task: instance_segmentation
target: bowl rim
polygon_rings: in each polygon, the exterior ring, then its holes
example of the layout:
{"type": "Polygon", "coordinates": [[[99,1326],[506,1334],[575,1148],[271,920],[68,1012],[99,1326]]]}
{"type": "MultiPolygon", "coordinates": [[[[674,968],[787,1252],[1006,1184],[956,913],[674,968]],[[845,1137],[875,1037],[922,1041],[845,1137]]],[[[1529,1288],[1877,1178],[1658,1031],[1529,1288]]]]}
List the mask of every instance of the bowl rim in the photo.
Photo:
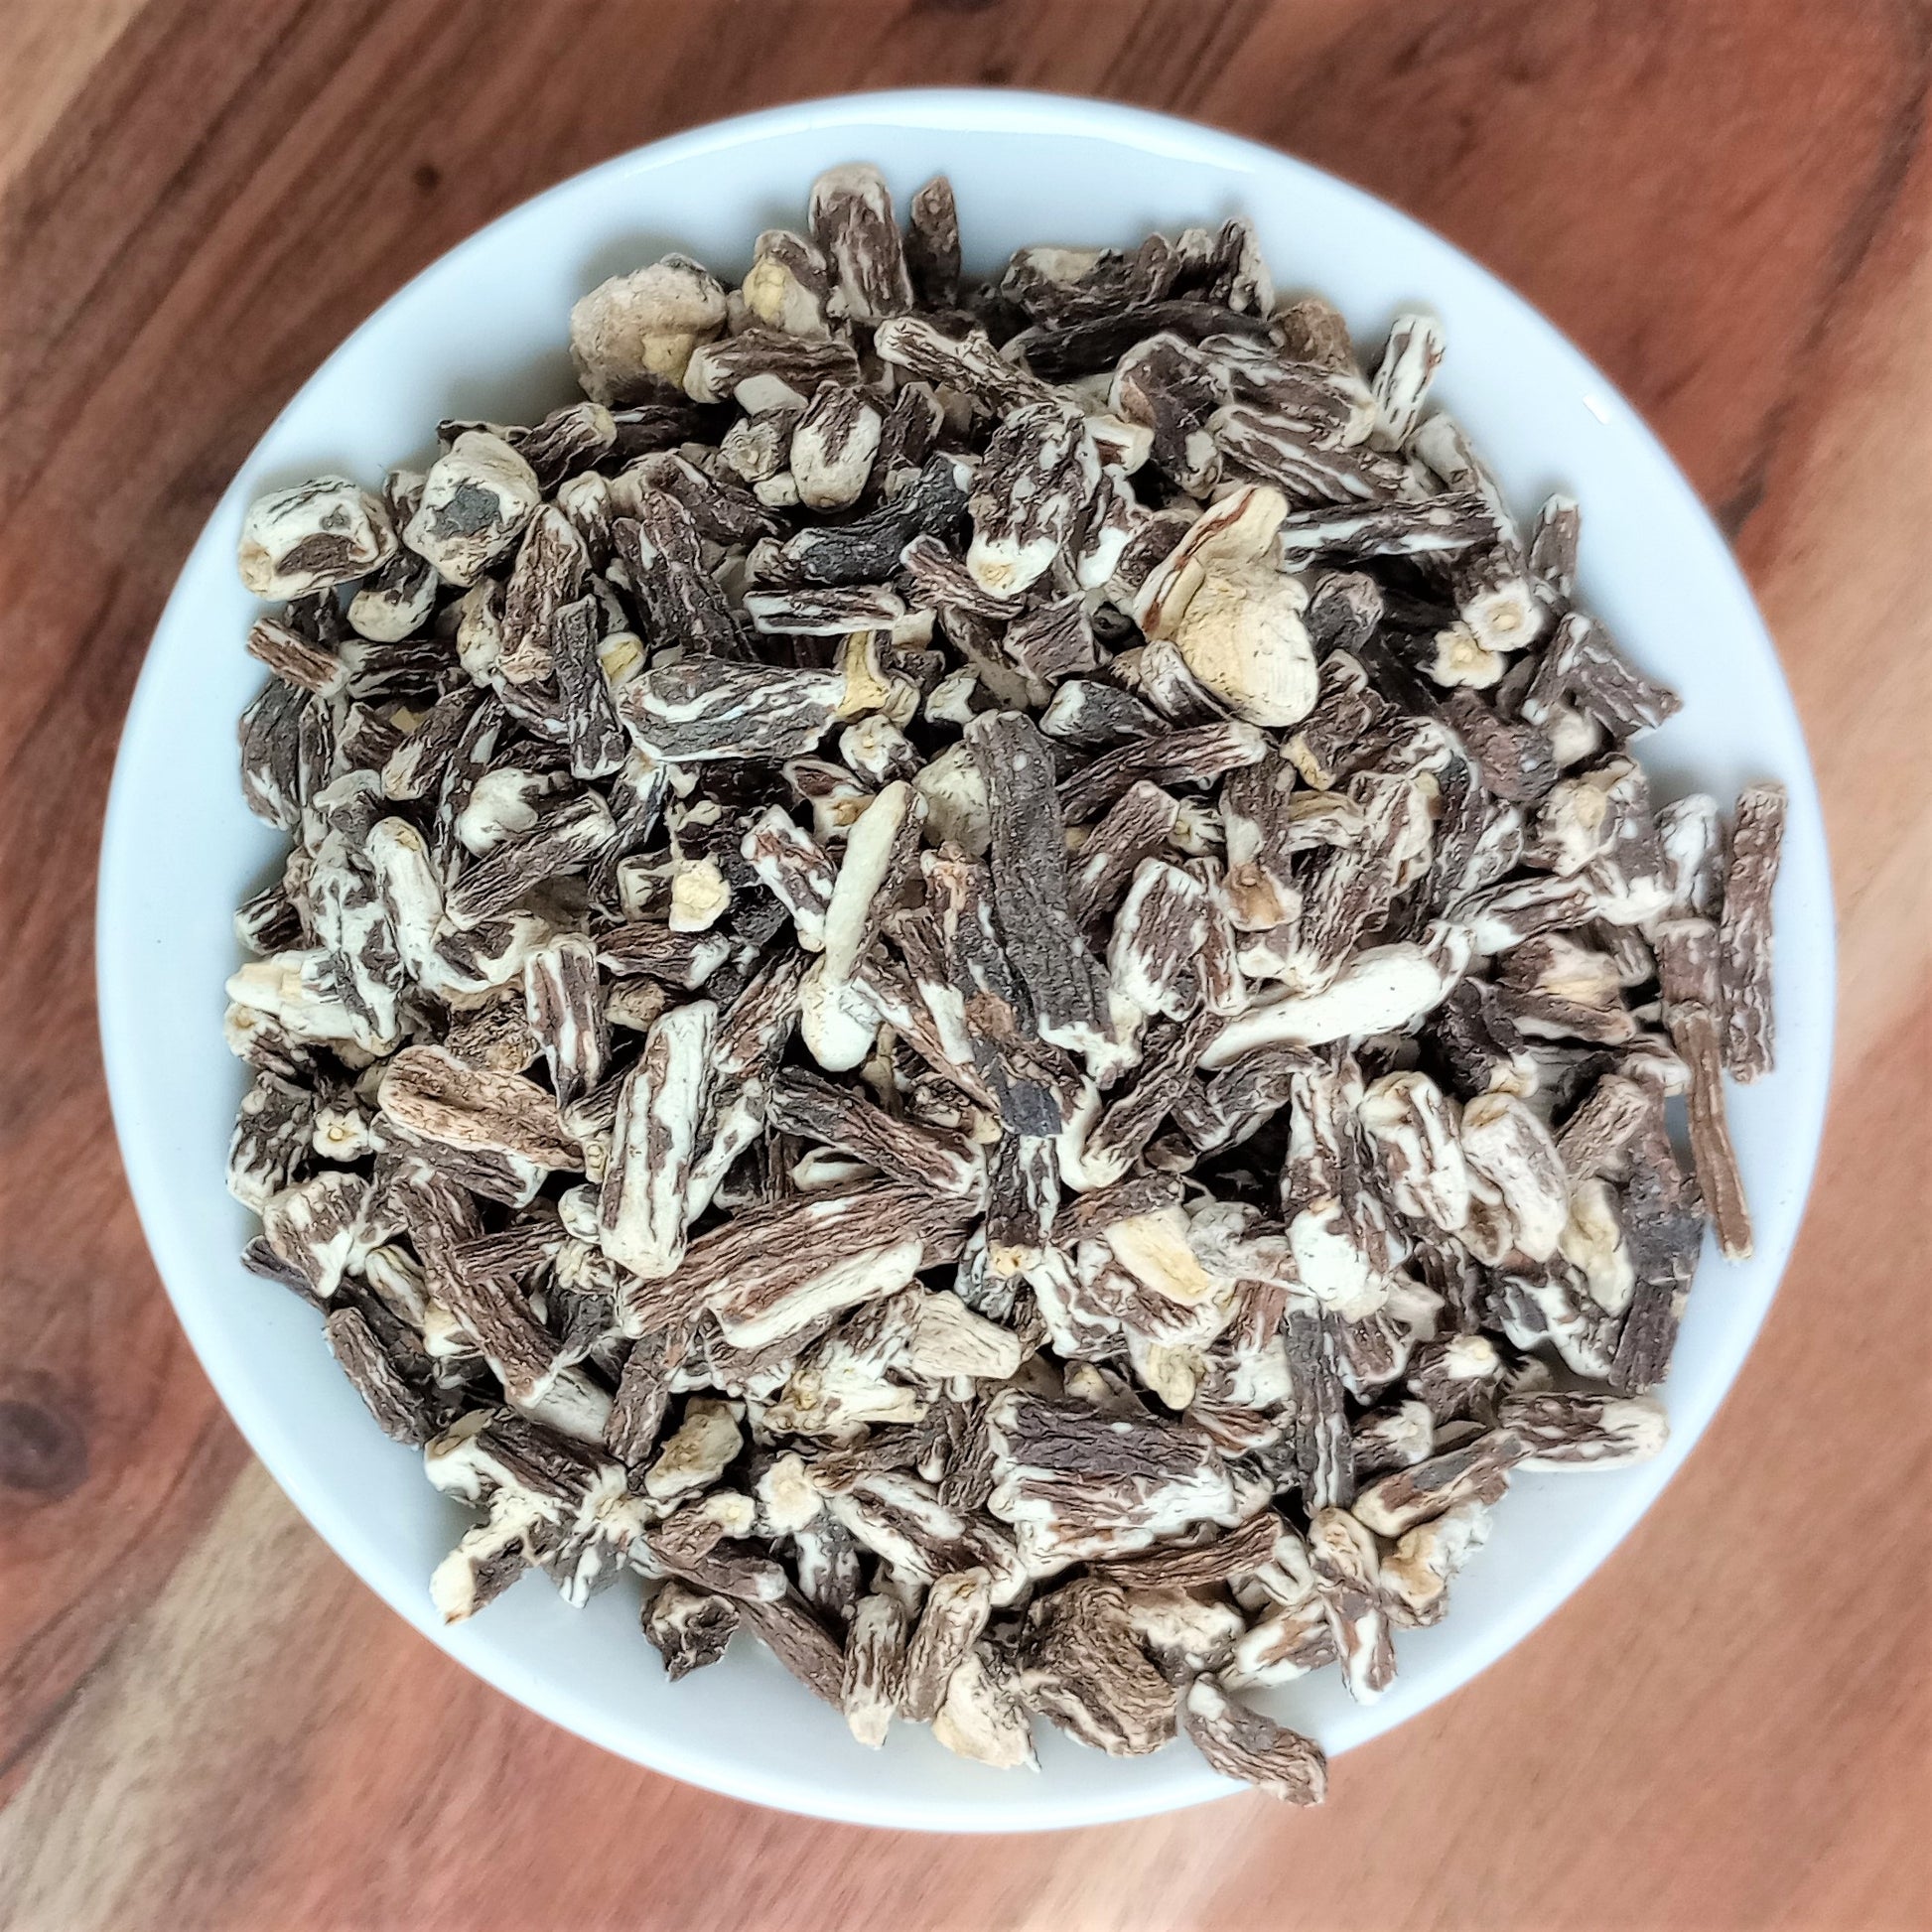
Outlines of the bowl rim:
{"type": "Polygon", "coordinates": [[[904,126],[976,139],[1031,134],[1079,135],[1252,176],[1286,170],[1439,247],[1485,283],[1518,328],[1535,332],[1589,389],[1614,404],[1673,498],[1658,514],[1700,526],[1710,542],[1712,568],[1736,602],[1771,672],[1765,697],[1783,713],[1800,758],[1789,773],[1791,833],[1813,842],[1827,908],[1812,938],[1819,955],[1805,1018],[1816,1046],[1793,1093],[1790,1166],[1797,1205],[1755,1317],[1727,1329],[1728,1366],[1694,1403],[1672,1402],[1672,1439],[1652,1483],[1619,1509],[1604,1511],[1588,1544],[1498,1617],[1453,1674],[1405,1706],[1396,1721],[1329,1745],[1333,1755],[1413,1718],[1489,1667],[1567,1600],[1652,1507],[1735,1384],[1784,1275],[1815,1177],[1832,1069],[1837,991],[1835,898],[1816,775],[1787,678],[1744,574],[1715,520],[1645,419],[1555,324],[1501,277],[1414,216],[1334,174],[1263,143],[1163,112],[1077,95],[972,86],[855,91],[811,98],[706,123],[611,156],[506,208],[432,260],[380,304],[307,375],[241,461],[190,549],[150,638],[121,732],[103,822],[95,899],[94,965],[102,1061],[123,1168],[149,1249],[183,1329],[230,1420],[289,1500],[366,1587],[464,1667],[544,1718],[628,1760],[710,1790],[794,1813],[880,1828],[965,1832],[1066,1829],[1156,1815],[1239,1790],[1202,1768],[1150,1795],[1054,1793],[1030,1781],[1029,1803],[968,1804],[903,1796],[864,1809],[820,1793],[806,1772],[692,1753],[676,1740],[612,1722],[500,1649],[484,1656],[434,1616],[418,1578],[406,1588],[357,1532],[355,1515],[312,1471],[261,1390],[231,1357],[193,1283],[196,1258],[165,1223],[166,1176],[130,1090],[129,1058],[139,1011],[137,978],[112,914],[124,888],[129,825],[142,808],[130,775],[131,750],[159,706],[162,683],[154,644],[192,599],[191,566],[224,527],[240,485],[305,397],[429,279],[491,244],[496,229],[645,163],[679,162],[778,136],[840,127],[904,126]]]}

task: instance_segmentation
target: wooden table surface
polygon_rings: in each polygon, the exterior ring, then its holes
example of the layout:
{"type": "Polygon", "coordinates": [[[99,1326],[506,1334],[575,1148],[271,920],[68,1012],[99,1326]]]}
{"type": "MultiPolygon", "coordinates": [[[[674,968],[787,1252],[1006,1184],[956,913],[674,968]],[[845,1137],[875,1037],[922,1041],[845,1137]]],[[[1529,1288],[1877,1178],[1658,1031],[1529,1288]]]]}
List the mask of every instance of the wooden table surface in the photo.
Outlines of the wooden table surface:
{"type": "Polygon", "coordinates": [[[1928,457],[1932,457],[1927,109],[1932,20],[1910,0],[1185,0],[604,6],[0,0],[0,962],[10,1042],[0,1095],[0,1922],[29,1929],[389,1928],[923,1928],[1878,1927],[1927,1923],[1926,824],[1928,457]],[[95,834],[122,710],[172,576],[246,448],[328,349],[408,276],[484,220],[584,165],[687,124],[814,92],[945,80],[1118,95],[1222,124],[1340,171],[1437,225],[1524,290],[1638,401],[1731,534],[1779,641],[1826,793],[1837,875],[1844,985],[1835,1111],[1808,1225],[1768,1328],[1708,1440],[1637,1533],[1566,1610],[1467,1691],[1338,1765],[1328,1809],[1300,1815],[1251,1797],[1150,1823],[1042,1839],[933,1841],[796,1821],[688,1789],[611,1758],[509,1705],[402,1625],[336,1561],[247,1457],[176,1328],[123,1191],[97,1062],[88,958],[95,834]]]}

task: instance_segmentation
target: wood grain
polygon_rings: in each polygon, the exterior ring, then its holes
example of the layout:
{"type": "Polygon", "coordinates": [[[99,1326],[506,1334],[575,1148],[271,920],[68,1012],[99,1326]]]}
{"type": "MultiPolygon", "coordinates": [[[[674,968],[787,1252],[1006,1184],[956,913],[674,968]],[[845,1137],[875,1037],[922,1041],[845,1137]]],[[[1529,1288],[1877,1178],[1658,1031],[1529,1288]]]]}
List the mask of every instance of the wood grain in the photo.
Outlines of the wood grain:
{"type": "Polygon", "coordinates": [[[1932,186],[1925,126],[1932,23],[1910,0],[996,0],[995,4],[529,5],[9,0],[0,72],[0,966],[10,1045],[0,1079],[0,1923],[37,1932],[161,1928],[908,1928],[1890,1927],[1925,1923],[1927,1493],[1925,782],[1932,186]],[[359,317],[473,226],[575,169],[683,125],[806,93],[938,80],[1056,87],[1168,106],[1286,147],[1396,200],[1492,265],[1564,326],[1642,407],[1729,529],[1781,645],[1827,795],[1845,969],[1836,1104],[1816,1196],[1791,1274],[1742,1381],[1684,1474],[1597,1580],[1527,1644],[1452,1701],[1339,1764],[1330,1808],[1303,1817],[1249,1799],[1144,1825],[1036,1840],[931,1842],[788,1820],[680,1787],[604,1756],[487,1692],[383,1610],[295,1518],[224,1422],[168,1314],[117,1172],[94,1044],[87,955],[95,832],[120,716],[166,589],[224,480],[291,391],[359,317]]]}

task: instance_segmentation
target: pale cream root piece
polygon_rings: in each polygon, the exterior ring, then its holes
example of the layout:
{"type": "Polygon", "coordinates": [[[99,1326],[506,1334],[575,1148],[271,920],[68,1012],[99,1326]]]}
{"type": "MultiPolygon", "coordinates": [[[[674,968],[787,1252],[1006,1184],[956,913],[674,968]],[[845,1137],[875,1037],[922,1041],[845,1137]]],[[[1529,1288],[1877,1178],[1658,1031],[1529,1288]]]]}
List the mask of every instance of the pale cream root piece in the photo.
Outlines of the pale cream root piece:
{"type": "Polygon", "coordinates": [[[725,289],[710,273],[684,256],[668,255],[651,266],[608,280],[578,301],[570,315],[570,348],[585,390],[594,400],[612,405],[626,402],[653,377],[681,384],[694,349],[722,331],[728,317],[725,289]]]}

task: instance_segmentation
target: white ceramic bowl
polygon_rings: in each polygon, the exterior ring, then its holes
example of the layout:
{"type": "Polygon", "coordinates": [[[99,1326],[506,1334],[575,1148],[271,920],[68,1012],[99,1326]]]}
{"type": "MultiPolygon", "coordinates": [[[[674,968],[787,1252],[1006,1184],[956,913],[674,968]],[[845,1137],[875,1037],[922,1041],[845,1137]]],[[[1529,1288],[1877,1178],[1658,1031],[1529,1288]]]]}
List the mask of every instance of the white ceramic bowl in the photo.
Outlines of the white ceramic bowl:
{"type": "Polygon", "coordinates": [[[620,1587],[574,1613],[533,1581],[454,1630],[436,1621],[425,1581],[466,1520],[425,1482],[417,1455],[382,1439],[327,1353],[313,1312],[237,1265],[253,1222],[223,1191],[224,1147],[243,1077],[219,1038],[223,979],[237,961],[229,911],[279,856],[281,837],[246,814],[236,785],[233,724],[262,675],[240,646],[252,610],[232,561],[243,507],[261,489],[329,470],[376,481],[391,462],[424,454],[441,416],[528,420],[573,392],[564,347],[570,303],[600,280],[678,246],[723,269],[742,268],[759,229],[800,221],[806,184],[828,164],[877,161],[901,196],[942,169],[957,188],[970,266],[989,266],[1024,241],[1118,241],[1241,210],[1255,219],[1279,285],[1322,290],[1372,344],[1398,309],[1422,304],[1444,317],[1450,347],[1439,390],[1526,509],[1558,483],[1583,502],[1582,591],[1635,657],[1683,691],[1685,712],[1643,747],[1666,794],[1775,775],[1791,788],[1790,834],[1778,897],[1778,1073],[1732,1097],[1734,1132],[1758,1226],[1757,1257],[1739,1268],[1706,1257],[1666,1393],[1674,1437],[1660,1459],[1626,1472],[1520,1480],[1442,1626],[1403,1638],[1398,1685],[1373,1707],[1351,1706],[1330,1674],[1278,1696],[1274,1708],[1338,1751],[1391,1728],[1489,1665],[1576,1589],[1657,1496],[1731,1383],[1768,1307],[1798,1226],[1825,1108],[1833,994],[1833,919],[1819,803],[1796,718],[1769,641],[1732,558],[1683,479],[1626,402],[1550,325],[1470,260],[1400,213],[1319,172],[1244,141],[1145,112],[1074,99],[950,90],[811,102],[696,130],[607,163],[507,214],[433,265],[362,326],[322,367],[263,438],[211,515],[165,612],[129,713],[108,812],[98,901],[98,978],[107,1073],[129,1179],[160,1270],[208,1375],[254,1449],[319,1532],[401,1614],[498,1689],[582,1735],[648,1766],[743,1798],[831,1818],[903,1828],[1010,1830],[1089,1824],[1159,1812],[1230,1791],[1183,1744],[1140,1761],[1114,1761],[1041,1728],[1041,1774],[1000,1773],[952,1758],[925,1734],[899,1726],[880,1754],[865,1750],[767,1656],[743,1643],[719,1666],[671,1687],[638,1632],[633,1592],[620,1587]]]}

